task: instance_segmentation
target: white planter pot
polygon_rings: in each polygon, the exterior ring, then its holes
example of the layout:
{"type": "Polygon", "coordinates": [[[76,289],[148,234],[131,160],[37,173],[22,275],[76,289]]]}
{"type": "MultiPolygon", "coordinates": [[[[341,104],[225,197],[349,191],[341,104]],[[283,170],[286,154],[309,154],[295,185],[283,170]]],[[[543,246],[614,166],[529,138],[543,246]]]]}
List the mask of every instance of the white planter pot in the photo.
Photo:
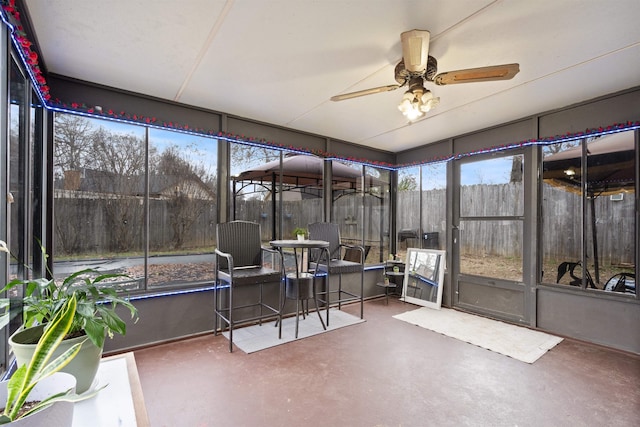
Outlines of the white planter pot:
{"type": "MultiPolygon", "coordinates": [[[[95,378],[100,362],[102,355],[102,349],[95,346],[86,336],[63,340],[54,353],[54,358],[61,354],[72,346],[78,343],[83,342],[80,352],[74,358],[70,363],[61,370],[61,372],[66,372],[75,376],[77,381],[76,390],[78,394],[84,393],[90,388],[95,378]]],[[[36,344],[28,344],[26,343],[36,342],[42,334],[43,324],[25,329],[20,329],[9,338],[9,343],[16,357],[18,366],[27,363],[31,360],[36,344]]]]}
{"type": "MultiPolygon", "coordinates": [[[[43,426],[52,427],[71,427],[73,420],[74,402],[56,402],[50,406],[26,417],[14,421],[5,425],[13,427],[39,427],[43,426]]],[[[58,372],[44,379],[37,384],[28,396],[27,401],[40,401],[54,394],[60,393],[70,389],[75,390],[76,380],[74,376],[66,373],[58,372]]],[[[7,398],[7,380],[0,383],[0,408],[5,405],[7,398]]]]}
{"type": "Polygon", "coordinates": [[[297,239],[300,241],[304,241],[305,239],[305,235],[301,234],[297,234],[297,239]]]}

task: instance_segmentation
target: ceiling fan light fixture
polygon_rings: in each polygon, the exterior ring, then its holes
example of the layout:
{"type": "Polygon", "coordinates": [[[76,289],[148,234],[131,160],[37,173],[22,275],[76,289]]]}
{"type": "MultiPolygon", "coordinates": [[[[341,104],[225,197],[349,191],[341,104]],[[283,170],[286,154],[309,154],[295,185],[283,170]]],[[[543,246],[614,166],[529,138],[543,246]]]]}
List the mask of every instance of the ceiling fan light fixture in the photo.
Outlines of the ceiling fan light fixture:
{"type": "Polygon", "coordinates": [[[425,87],[420,86],[406,92],[405,93],[401,102],[398,106],[398,109],[411,121],[423,116],[427,112],[436,106],[439,102],[439,98],[433,96],[432,92],[423,88],[425,87]]]}
{"type": "Polygon", "coordinates": [[[403,95],[402,99],[399,105],[398,104],[398,109],[406,115],[405,111],[406,112],[409,111],[412,107],[412,105],[415,101],[415,95],[410,91],[406,91],[403,95]]]}
{"type": "Polygon", "coordinates": [[[411,121],[412,121],[420,117],[424,114],[420,108],[420,100],[412,91],[406,91],[401,102],[398,106],[398,109],[411,121]]]}
{"type": "Polygon", "coordinates": [[[411,121],[421,117],[439,104],[440,98],[434,97],[432,93],[424,87],[425,83],[431,83],[439,86],[452,84],[489,81],[508,80],[514,77],[519,71],[519,64],[515,63],[456,70],[438,74],[438,63],[436,59],[429,55],[430,31],[413,29],[415,30],[401,32],[402,60],[395,65],[394,76],[397,84],[384,86],[338,95],[331,97],[331,101],[337,101],[408,87],[397,108],[411,121]]]}
{"type": "Polygon", "coordinates": [[[426,113],[439,104],[440,98],[438,97],[434,97],[430,90],[426,90],[424,94],[420,98],[421,103],[420,106],[420,110],[426,113]]]}
{"type": "Polygon", "coordinates": [[[410,109],[403,113],[407,118],[409,121],[413,121],[423,116],[425,114],[419,109],[412,105],[410,109]]]}
{"type": "Polygon", "coordinates": [[[409,90],[403,94],[402,102],[406,102],[404,101],[411,103],[415,100],[415,96],[413,92],[409,90]]]}

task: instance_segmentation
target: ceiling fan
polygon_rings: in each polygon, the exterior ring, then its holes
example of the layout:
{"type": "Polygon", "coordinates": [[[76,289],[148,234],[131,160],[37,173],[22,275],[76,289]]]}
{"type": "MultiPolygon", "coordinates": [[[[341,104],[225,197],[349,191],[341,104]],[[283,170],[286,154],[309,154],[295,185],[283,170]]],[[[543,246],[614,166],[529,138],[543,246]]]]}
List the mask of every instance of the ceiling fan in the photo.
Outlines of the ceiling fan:
{"type": "Polygon", "coordinates": [[[401,87],[408,86],[401,102],[398,107],[409,120],[414,120],[423,115],[439,103],[439,98],[434,97],[432,93],[424,87],[425,81],[441,85],[502,80],[512,79],[519,71],[519,64],[515,63],[451,71],[437,74],[437,60],[428,54],[430,37],[429,31],[423,30],[412,30],[401,33],[401,38],[403,58],[395,67],[395,80],[399,83],[338,95],[331,97],[331,101],[339,101],[367,95],[395,90],[401,87]]]}

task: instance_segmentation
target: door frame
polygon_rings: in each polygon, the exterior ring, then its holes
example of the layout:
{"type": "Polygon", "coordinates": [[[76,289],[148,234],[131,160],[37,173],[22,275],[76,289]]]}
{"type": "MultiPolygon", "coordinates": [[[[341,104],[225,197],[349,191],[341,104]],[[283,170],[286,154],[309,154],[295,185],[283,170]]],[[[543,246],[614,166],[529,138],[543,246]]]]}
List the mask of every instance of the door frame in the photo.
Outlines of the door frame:
{"type": "Polygon", "coordinates": [[[448,266],[450,264],[448,285],[449,291],[445,300],[450,307],[484,315],[534,327],[536,326],[536,293],[539,280],[539,268],[540,262],[537,248],[538,218],[541,218],[539,198],[540,190],[540,147],[534,145],[453,160],[449,172],[450,191],[448,195],[450,209],[447,215],[449,225],[448,230],[449,253],[448,266]],[[486,220],[522,220],[522,282],[489,277],[461,274],[460,269],[460,201],[461,165],[477,162],[499,157],[505,157],[523,154],[523,213],[519,216],[507,216],[503,217],[487,216],[486,220]],[[483,289],[497,297],[504,298],[509,310],[497,310],[479,299],[476,304],[462,301],[460,292],[465,292],[466,287],[479,289],[481,295],[483,289]]]}

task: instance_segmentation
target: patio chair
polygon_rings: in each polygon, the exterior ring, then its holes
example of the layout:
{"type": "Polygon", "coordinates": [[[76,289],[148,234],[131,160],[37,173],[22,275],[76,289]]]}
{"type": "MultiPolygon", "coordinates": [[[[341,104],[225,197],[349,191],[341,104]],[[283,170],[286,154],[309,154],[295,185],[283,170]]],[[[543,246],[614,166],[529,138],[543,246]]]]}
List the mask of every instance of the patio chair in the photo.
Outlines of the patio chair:
{"type": "Polygon", "coordinates": [[[218,333],[218,320],[222,321],[219,328],[223,331],[225,322],[229,330],[229,352],[233,351],[233,331],[236,326],[243,323],[259,323],[268,318],[277,318],[279,327],[279,338],[281,338],[281,310],[283,266],[281,255],[279,251],[261,246],[260,224],[244,221],[233,221],[217,224],[217,246],[215,250],[214,315],[214,334],[218,333]],[[279,286],[277,308],[266,303],[263,299],[263,285],[274,283],[279,286]],[[236,292],[239,287],[247,288],[252,286],[258,288],[257,299],[254,293],[248,296],[243,294],[239,305],[236,299],[236,292]],[[264,264],[263,258],[264,254],[269,254],[272,261],[271,265],[264,264]],[[250,317],[237,317],[237,311],[249,311],[250,317]],[[226,288],[227,294],[226,305],[223,305],[222,293],[226,288]]]}
{"type": "Polygon", "coordinates": [[[318,300],[326,305],[326,324],[329,325],[329,309],[331,304],[338,304],[338,309],[341,309],[342,303],[356,301],[360,301],[360,317],[363,318],[364,270],[364,247],[356,245],[349,245],[341,243],[339,227],[337,224],[322,222],[308,224],[309,236],[310,240],[321,240],[329,242],[330,261],[321,258],[317,260],[320,255],[317,251],[312,251],[310,255],[310,262],[319,261],[318,265],[318,269],[328,273],[324,291],[318,293],[318,300]],[[342,289],[342,275],[347,273],[360,273],[360,290],[359,294],[342,289]],[[338,274],[338,290],[331,290],[330,277],[335,274],[338,274]],[[343,249],[350,250],[349,259],[344,259],[343,249]],[[353,256],[354,251],[358,251],[359,255],[356,262],[353,256]],[[337,295],[335,299],[332,299],[331,295],[337,295]]]}

